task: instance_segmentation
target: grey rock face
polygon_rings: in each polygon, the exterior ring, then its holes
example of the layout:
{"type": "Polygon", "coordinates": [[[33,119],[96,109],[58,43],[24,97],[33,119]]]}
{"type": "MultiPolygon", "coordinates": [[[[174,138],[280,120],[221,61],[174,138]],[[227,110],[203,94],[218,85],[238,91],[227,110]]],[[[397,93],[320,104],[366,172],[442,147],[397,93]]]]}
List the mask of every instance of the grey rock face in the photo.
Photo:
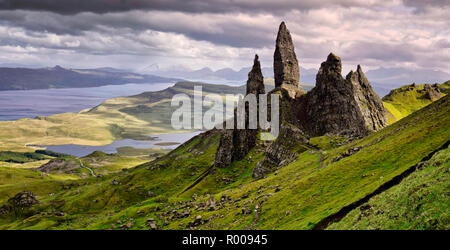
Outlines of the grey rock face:
{"type": "Polygon", "coordinates": [[[337,56],[331,53],[328,57],[326,61],[322,63],[316,78],[316,87],[306,95],[304,102],[307,107],[303,110],[307,113],[300,116],[307,117],[307,124],[303,125],[308,129],[311,136],[320,136],[328,133],[338,135],[365,136],[371,131],[375,131],[387,125],[386,111],[381,100],[371,87],[370,84],[359,66],[356,72],[350,72],[344,80],[341,74],[341,59],[337,56]]]}
{"type": "Polygon", "coordinates": [[[261,71],[261,66],[260,64],[258,55],[255,55],[254,62],[253,66],[251,70],[248,74],[248,80],[246,86],[246,94],[255,94],[257,97],[259,94],[263,94],[265,93],[264,80],[263,75],[261,71]]]}
{"type": "Polygon", "coordinates": [[[263,160],[256,165],[252,171],[252,177],[258,179],[263,177],[263,176],[276,170],[279,168],[284,166],[291,162],[298,155],[299,151],[293,152],[292,148],[299,143],[307,143],[308,141],[305,136],[304,132],[298,128],[288,123],[281,123],[280,133],[276,141],[269,145],[264,152],[265,156],[263,160]]]}
{"type": "Polygon", "coordinates": [[[308,143],[307,138],[328,134],[352,137],[366,136],[369,132],[378,130],[387,125],[386,111],[381,100],[371,87],[360,66],[357,68],[356,72],[350,72],[345,80],[341,74],[341,58],[331,53],[318,71],[316,87],[306,94],[295,91],[295,87],[283,88],[284,84],[280,88],[280,99],[281,125],[279,137],[266,149],[264,159],[256,165],[252,172],[253,178],[260,178],[291,162],[299,152],[291,151],[296,145],[308,143]]]}
{"type": "MultiPolygon", "coordinates": [[[[228,130],[224,129],[221,133],[220,142],[215,157],[214,165],[218,167],[226,167],[230,165],[232,161],[243,159],[247,154],[256,144],[258,129],[248,129],[248,108],[246,108],[246,129],[236,129],[228,130]]],[[[247,88],[246,94],[254,94],[258,97],[259,94],[264,94],[265,92],[263,81],[263,77],[259,60],[257,55],[255,55],[254,64],[248,75],[247,88]]],[[[234,123],[236,126],[236,113],[235,111],[234,123]]]]}
{"type": "MultiPolygon", "coordinates": [[[[254,178],[261,178],[273,171],[288,164],[296,158],[298,154],[308,148],[300,146],[308,143],[308,138],[325,135],[333,135],[346,136],[352,138],[362,137],[373,131],[379,130],[387,125],[386,111],[380,98],[373,90],[359,65],[355,72],[351,71],[344,79],[341,74],[342,68],[341,59],[331,52],[326,61],[322,63],[316,78],[316,87],[307,93],[298,87],[299,77],[299,68],[290,33],[283,21],[279,28],[274,56],[275,89],[268,94],[275,93],[280,94],[280,133],[277,139],[266,148],[264,159],[257,164],[251,173],[254,178]]],[[[248,152],[255,146],[257,131],[248,129],[242,130],[234,130],[222,132],[219,149],[216,154],[215,165],[222,167],[228,166],[232,161],[243,159],[248,152]]],[[[254,65],[247,82],[247,93],[263,93],[264,89],[258,58],[255,57],[254,65]]]]}
{"type": "Polygon", "coordinates": [[[299,80],[299,68],[298,61],[296,56],[294,47],[290,33],[286,26],[284,22],[282,22],[279,27],[276,43],[276,47],[274,55],[274,67],[275,87],[280,87],[283,83],[298,86],[299,80]]]}
{"type": "Polygon", "coordinates": [[[364,120],[365,127],[370,131],[376,131],[388,125],[388,122],[385,109],[381,99],[374,91],[371,86],[368,80],[365,76],[362,70],[360,65],[358,65],[356,73],[352,71],[347,75],[346,80],[352,84],[353,88],[354,98],[361,113],[364,120]]]}
{"type": "Polygon", "coordinates": [[[221,132],[219,145],[215,155],[214,165],[217,167],[223,168],[229,166],[232,161],[234,148],[233,145],[233,134],[234,130],[230,130],[224,129],[221,132]]]}

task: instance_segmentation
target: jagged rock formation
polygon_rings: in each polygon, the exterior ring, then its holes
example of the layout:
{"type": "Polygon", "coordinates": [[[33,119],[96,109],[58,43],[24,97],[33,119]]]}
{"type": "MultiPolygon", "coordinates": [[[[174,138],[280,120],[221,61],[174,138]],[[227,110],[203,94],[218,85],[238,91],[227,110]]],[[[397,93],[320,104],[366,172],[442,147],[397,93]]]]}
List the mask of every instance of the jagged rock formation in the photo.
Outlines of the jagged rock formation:
{"type": "Polygon", "coordinates": [[[229,166],[233,159],[234,151],[233,140],[233,136],[234,130],[224,129],[221,132],[219,145],[215,155],[214,166],[223,168],[229,166]]]}
{"type": "MultiPolygon", "coordinates": [[[[249,121],[248,107],[246,107],[246,129],[239,129],[235,128],[231,130],[224,129],[221,133],[219,146],[215,156],[214,165],[218,167],[228,167],[232,161],[243,159],[247,154],[256,144],[258,129],[248,129],[248,119],[249,121]]],[[[259,60],[258,55],[255,55],[254,64],[248,75],[246,94],[255,94],[258,101],[259,94],[264,94],[265,90],[263,81],[263,77],[259,60]]],[[[236,118],[236,113],[235,111],[234,121],[235,127],[237,123],[236,118]]]]}
{"type": "Polygon", "coordinates": [[[275,87],[279,87],[283,84],[290,84],[298,87],[299,79],[299,67],[294,47],[290,33],[286,26],[284,22],[282,22],[279,27],[279,29],[276,41],[276,47],[274,55],[274,67],[275,87]]]}
{"type": "Polygon", "coordinates": [[[381,99],[375,92],[372,88],[368,80],[365,76],[360,65],[358,65],[356,73],[352,71],[346,76],[346,80],[352,83],[354,91],[355,100],[358,106],[364,120],[365,124],[369,131],[376,131],[388,125],[385,109],[381,99]]]}
{"type": "Polygon", "coordinates": [[[263,75],[261,71],[261,67],[258,55],[255,55],[254,62],[253,66],[251,70],[248,74],[248,78],[246,86],[246,94],[254,94],[258,97],[259,94],[263,94],[265,93],[264,80],[263,75]]]}
{"type": "MultiPolygon", "coordinates": [[[[308,93],[298,87],[299,77],[299,68],[291,36],[283,21],[279,28],[274,56],[275,89],[268,94],[276,93],[280,95],[280,133],[278,138],[265,149],[265,157],[253,170],[252,174],[253,178],[259,178],[289,163],[300,153],[308,149],[297,145],[307,145],[310,137],[326,135],[337,135],[352,138],[362,137],[387,125],[386,111],[380,98],[373,90],[359,65],[356,71],[351,71],[344,79],[341,74],[342,68],[341,59],[331,52],[326,61],[322,63],[316,78],[316,86],[308,93]]],[[[241,130],[224,131],[221,136],[220,143],[215,160],[215,165],[221,167],[228,166],[232,161],[242,159],[255,145],[257,130],[242,129],[241,130]]],[[[247,93],[263,93],[264,89],[258,58],[255,56],[255,62],[247,83],[247,93]]]]}
{"type": "Polygon", "coordinates": [[[307,144],[308,138],[327,134],[345,136],[352,138],[364,136],[373,131],[379,130],[388,124],[386,112],[381,99],[373,90],[359,65],[355,72],[351,71],[344,80],[341,74],[342,68],[341,59],[331,52],[326,61],[322,63],[316,78],[316,86],[308,93],[298,88],[293,82],[298,81],[298,71],[294,71],[298,64],[293,48],[291,37],[283,22],[278,35],[276,50],[274,56],[274,65],[276,84],[275,92],[279,91],[280,97],[280,118],[281,124],[279,137],[265,149],[265,157],[253,170],[252,174],[253,178],[259,178],[285,165],[305,149],[292,147],[296,144],[307,144]],[[291,71],[287,69],[291,69],[293,64],[295,69],[291,71]]]}
{"type": "Polygon", "coordinates": [[[330,53],[326,61],[322,63],[316,78],[316,87],[305,96],[306,114],[300,114],[300,117],[306,117],[307,124],[304,124],[311,136],[316,136],[323,135],[328,133],[333,134],[354,136],[358,137],[367,135],[370,131],[375,131],[387,125],[387,119],[382,101],[379,97],[373,90],[359,65],[356,72],[351,71],[344,80],[341,74],[342,67],[340,58],[332,53],[330,53]]]}

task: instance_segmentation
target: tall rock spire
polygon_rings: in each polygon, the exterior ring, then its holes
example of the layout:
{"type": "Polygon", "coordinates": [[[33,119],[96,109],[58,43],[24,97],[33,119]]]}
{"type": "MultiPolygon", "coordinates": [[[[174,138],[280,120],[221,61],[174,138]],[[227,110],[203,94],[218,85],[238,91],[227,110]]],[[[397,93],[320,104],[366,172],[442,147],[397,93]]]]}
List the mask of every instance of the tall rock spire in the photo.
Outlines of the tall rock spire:
{"type": "Polygon", "coordinates": [[[261,66],[260,64],[258,55],[256,54],[254,59],[254,63],[252,68],[250,72],[248,74],[248,79],[246,87],[246,94],[254,94],[258,96],[260,94],[264,94],[265,92],[264,82],[263,76],[261,70],[261,66]]]}
{"type": "Polygon", "coordinates": [[[298,61],[296,56],[294,47],[290,33],[286,26],[284,22],[282,22],[279,27],[279,29],[276,41],[276,47],[274,55],[274,65],[275,87],[280,87],[283,83],[298,86],[299,80],[299,68],[298,61]]]}
{"type": "MultiPolygon", "coordinates": [[[[249,110],[247,106],[245,108],[246,129],[238,129],[236,128],[222,131],[218,148],[215,157],[214,165],[217,167],[228,167],[232,161],[238,160],[242,160],[255,145],[257,140],[258,129],[248,129],[249,115],[249,110]]],[[[259,60],[258,55],[255,55],[253,67],[248,74],[248,79],[246,87],[246,94],[252,94],[256,95],[258,101],[259,94],[264,94],[265,90],[263,81],[263,77],[259,60]]],[[[236,116],[236,109],[235,111],[234,124],[237,125],[236,116]]]]}

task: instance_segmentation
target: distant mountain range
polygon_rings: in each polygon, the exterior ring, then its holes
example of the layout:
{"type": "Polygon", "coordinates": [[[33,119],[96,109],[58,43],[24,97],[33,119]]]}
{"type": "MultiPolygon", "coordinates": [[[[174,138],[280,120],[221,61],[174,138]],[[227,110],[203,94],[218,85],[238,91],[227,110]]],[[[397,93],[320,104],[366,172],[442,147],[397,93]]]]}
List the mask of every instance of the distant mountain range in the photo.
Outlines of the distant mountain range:
{"type": "MultiPolygon", "coordinates": [[[[0,67],[0,90],[17,90],[59,88],[93,87],[107,85],[115,85],[129,83],[175,82],[184,79],[194,81],[202,81],[206,82],[236,85],[243,85],[247,80],[250,67],[246,67],[239,70],[228,68],[213,70],[207,67],[197,70],[193,70],[183,66],[176,66],[166,69],[160,69],[157,65],[153,65],[141,70],[139,74],[126,70],[108,67],[89,69],[68,69],[58,66],[45,68],[25,67],[16,67],[13,65],[0,64],[9,67],[0,67]]],[[[386,95],[390,90],[407,84],[416,83],[420,84],[425,83],[441,83],[450,80],[450,74],[442,71],[432,70],[425,70],[402,68],[387,68],[381,67],[374,70],[369,70],[365,73],[372,85],[375,91],[381,96],[386,95]]],[[[300,67],[300,81],[302,86],[314,86],[317,70],[315,69],[308,69],[300,67]]],[[[273,67],[264,67],[261,69],[264,76],[269,79],[273,77],[273,67]]]]}
{"type": "MultiPolygon", "coordinates": [[[[419,84],[426,83],[441,83],[450,80],[450,74],[442,71],[401,68],[387,68],[381,67],[374,70],[367,70],[366,75],[374,89],[379,95],[384,96],[392,89],[415,82],[419,84]]],[[[230,68],[224,68],[215,71],[207,67],[197,70],[192,70],[182,66],[178,66],[167,69],[160,69],[156,64],[143,70],[145,72],[164,77],[177,77],[190,80],[217,81],[215,82],[226,81],[235,81],[241,84],[245,83],[250,67],[241,68],[237,71],[230,68]]],[[[300,67],[300,82],[314,86],[316,81],[317,69],[308,69],[300,67]]],[[[262,67],[262,72],[265,77],[273,78],[273,67],[262,67]]]]}
{"type": "Polygon", "coordinates": [[[106,85],[114,85],[130,83],[146,83],[169,82],[173,82],[181,80],[181,79],[134,73],[123,70],[111,68],[83,69],[66,69],[60,66],[56,66],[51,68],[0,68],[0,90],[22,90],[37,89],[62,88],[96,87],[106,85]]]}
{"type": "MultiPolygon", "coordinates": [[[[142,71],[148,73],[155,75],[167,77],[179,77],[185,79],[191,80],[216,81],[239,81],[241,85],[247,80],[248,74],[251,69],[250,67],[244,67],[237,71],[230,68],[226,68],[220,69],[215,71],[207,67],[197,70],[192,70],[182,66],[178,66],[172,67],[168,69],[161,69],[156,65],[152,65],[152,67],[148,67],[142,71]]],[[[317,69],[310,69],[300,68],[300,80],[302,83],[315,84],[315,77],[317,73],[317,69]]],[[[264,77],[268,77],[273,78],[273,67],[263,67],[261,69],[264,77]]]]}

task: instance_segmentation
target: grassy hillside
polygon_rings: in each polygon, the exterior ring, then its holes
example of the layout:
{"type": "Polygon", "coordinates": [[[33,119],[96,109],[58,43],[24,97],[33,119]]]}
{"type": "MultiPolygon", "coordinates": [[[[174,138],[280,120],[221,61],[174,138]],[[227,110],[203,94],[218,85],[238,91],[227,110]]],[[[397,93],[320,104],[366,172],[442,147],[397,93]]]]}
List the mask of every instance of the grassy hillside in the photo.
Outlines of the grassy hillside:
{"type": "MultiPolygon", "coordinates": [[[[50,185],[48,181],[25,187],[20,185],[0,186],[0,201],[21,191],[28,190],[38,193],[40,202],[32,209],[41,212],[28,216],[17,214],[0,217],[0,229],[147,229],[151,228],[176,229],[196,228],[205,229],[312,229],[332,218],[346,207],[350,207],[350,211],[358,208],[355,204],[376,193],[379,188],[394,179],[398,179],[430,155],[440,160],[440,155],[432,153],[450,140],[450,98],[446,96],[394,124],[364,138],[341,146],[324,142],[326,138],[311,138],[311,144],[325,146],[294,145],[308,149],[297,156],[296,160],[263,179],[255,181],[250,176],[251,170],[262,158],[264,142],[260,142],[243,160],[233,163],[231,167],[221,169],[211,167],[219,139],[218,133],[214,130],[195,137],[167,155],[149,163],[111,175],[61,182],[57,185],[50,185]],[[339,156],[355,148],[361,148],[354,153],[339,160],[339,156]],[[197,215],[201,216],[201,220],[195,220],[197,215]]],[[[431,224],[431,228],[447,227],[449,217],[445,217],[431,224]]],[[[424,210],[433,200],[433,193],[424,192],[424,210]]],[[[393,221],[388,228],[404,228],[404,224],[393,221]]],[[[447,196],[435,202],[448,202],[447,196]]],[[[441,185],[434,187],[438,190],[446,187],[441,185]]],[[[411,182],[406,178],[399,183],[411,182]]],[[[394,187],[383,192],[395,191],[394,187]]],[[[433,185],[441,182],[428,182],[433,185]]],[[[442,160],[445,167],[447,160],[442,160]]],[[[429,218],[436,218],[435,213],[429,218]]]]}
{"type": "Polygon", "coordinates": [[[385,108],[389,111],[388,118],[390,123],[397,121],[407,116],[413,112],[422,108],[428,105],[439,98],[447,93],[450,86],[449,81],[438,85],[441,90],[442,94],[438,96],[430,96],[424,88],[427,84],[419,84],[406,85],[399,88],[393,90],[387,95],[382,98],[385,108]]]}
{"type": "Polygon", "coordinates": [[[450,206],[448,194],[450,179],[449,173],[450,165],[450,148],[446,148],[438,152],[429,160],[420,165],[420,168],[405,179],[398,185],[387,191],[374,197],[364,204],[355,209],[339,222],[330,226],[329,229],[401,229],[406,230],[441,229],[448,230],[450,227],[450,217],[448,213],[450,210],[450,206]]]}

